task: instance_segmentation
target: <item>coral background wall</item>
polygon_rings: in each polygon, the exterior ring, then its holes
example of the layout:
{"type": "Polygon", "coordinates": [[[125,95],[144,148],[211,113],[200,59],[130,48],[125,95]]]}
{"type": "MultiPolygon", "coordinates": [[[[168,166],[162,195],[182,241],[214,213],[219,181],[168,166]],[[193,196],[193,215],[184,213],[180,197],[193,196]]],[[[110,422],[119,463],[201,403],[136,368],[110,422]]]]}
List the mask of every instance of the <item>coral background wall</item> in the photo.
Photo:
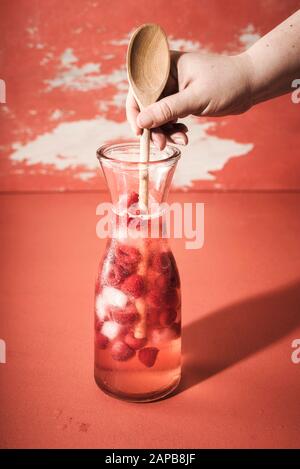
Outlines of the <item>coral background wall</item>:
{"type": "MultiPolygon", "coordinates": [[[[7,89],[6,105],[0,105],[1,127],[0,189],[4,191],[73,190],[105,189],[97,167],[95,149],[105,141],[130,138],[131,134],[125,118],[124,107],[127,85],[125,65],[125,54],[130,34],[140,23],[158,21],[167,32],[172,48],[207,52],[239,53],[298,8],[299,0],[263,0],[250,2],[245,0],[109,0],[50,0],[46,1],[28,0],[1,0],[0,31],[1,36],[0,77],[6,81],[7,89]]],[[[300,158],[296,140],[299,127],[299,107],[292,103],[290,96],[285,96],[261,105],[242,116],[213,119],[190,119],[190,146],[183,151],[184,156],[175,177],[174,188],[181,190],[209,189],[214,190],[238,189],[281,190],[300,188],[300,158]]]]}

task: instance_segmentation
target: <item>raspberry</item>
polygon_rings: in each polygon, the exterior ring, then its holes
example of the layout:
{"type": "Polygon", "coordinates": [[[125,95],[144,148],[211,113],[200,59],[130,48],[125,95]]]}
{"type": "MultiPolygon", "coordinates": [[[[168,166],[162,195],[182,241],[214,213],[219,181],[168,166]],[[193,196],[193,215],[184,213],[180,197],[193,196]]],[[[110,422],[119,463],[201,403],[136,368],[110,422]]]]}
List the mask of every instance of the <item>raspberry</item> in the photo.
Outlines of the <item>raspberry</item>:
{"type": "Polygon", "coordinates": [[[101,330],[103,323],[102,321],[96,318],[95,321],[95,329],[98,333],[101,330]]]}
{"type": "MultiPolygon", "coordinates": [[[[137,217],[128,217],[127,225],[130,230],[135,230],[140,231],[143,226],[144,226],[144,222],[142,220],[137,217]]],[[[140,215],[140,210],[136,210],[135,213],[136,216],[140,215]]]]}
{"type": "Polygon", "coordinates": [[[168,305],[169,308],[175,308],[175,309],[179,306],[180,300],[178,293],[176,288],[169,288],[163,295],[163,300],[166,305],[168,305]]]}
{"type": "Polygon", "coordinates": [[[127,200],[127,208],[134,204],[137,204],[139,200],[139,194],[134,191],[129,194],[128,193],[127,200]]]}
{"type": "Polygon", "coordinates": [[[151,367],[154,365],[157,357],[158,352],[159,352],[158,348],[152,347],[147,347],[140,350],[139,349],[138,356],[139,360],[146,366],[150,368],[151,367]]]}
{"type": "Polygon", "coordinates": [[[125,337],[125,343],[131,348],[135,350],[141,349],[142,348],[146,345],[147,339],[148,338],[136,338],[132,332],[129,332],[125,337]]]}
{"type": "Polygon", "coordinates": [[[140,260],[141,259],[141,255],[138,249],[133,246],[123,245],[118,245],[116,249],[116,262],[121,265],[133,264],[137,264],[140,260]]]}
{"type": "Polygon", "coordinates": [[[108,285],[115,286],[119,285],[125,277],[127,275],[125,275],[123,270],[122,267],[116,264],[117,265],[112,265],[110,270],[106,279],[106,282],[108,285]]]}
{"type": "Polygon", "coordinates": [[[169,326],[175,322],[177,315],[176,310],[172,309],[166,309],[168,310],[164,310],[160,313],[159,320],[161,326],[169,326]]]}
{"type": "Polygon", "coordinates": [[[171,252],[169,253],[171,265],[170,279],[170,286],[174,287],[175,288],[180,288],[180,279],[176,263],[175,259],[172,253],[171,252]]]}
{"type": "Polygon", "coordinates": [[[165,276],[165,281],[161,275],[157,279],[157,286],[163,289],[169,286],[176,288],[180,288],[180,283],[178,271],[173,253],[169,251],[170,252],[155,253],[150,260],[150,264],[153,270],[157,271],[165,276]]]}
{"type": "Polygon", "coordinates": [[[163,305],[167,306],[170,309],[175,309],[179,306],[180,300],[177,290],[174,288],[169,288],[165,290],[160,290],[156,286],[149,291],[148,292],[146,297],[146,301],[150,306],[155,308],[160,307],[163,305]]]}
{"type": "Polygon", "coordinates": [[[153,308],[149,307],[147,311],[147,323],[150,325],[157,325],[159,322],[160,316],[160,312],[158,308],[153,308]]]}
{"type": "Polygon", "coordinates": [[[166,291],[169,286],[169,280],[167,276],[165,275],[160,275],[156,278],[155,283],[155,287],[161,291],[166,291]]]}
{"type": "Polygon", "coordinates": [[[122,285],[122,290],[131,295],[135,298],[137,298],[143,295],[145,288],[144,280],[143,279],[140,275],[134,274],[125,279],[122,285]]]}
{"type": "Polygon", "coordinates": [[[136,272],[138,263],[124,263],[121,265],[120,263],[120,268],[122,269],[122,273],[124,278],[127,277],[132,274],[136,272]]]}
{"type": "Polygon", "coordinates": [[[101,333],[98,333],[96,336],[96,344],[98,348],[102,349],[106,349],[108,345],[109,341],[107,337],[101,333]]]}
{"type": "Polygon", "coordinates": [[[167,252],[159,252],[161,253],[156,253],[152,256],[151,261],[151,265],[152,269],[158,272],[163,273],[167,272],[170,269],[171,263],[169,255],[167,252]]]}
{"type": "Polygon", "coordinates": [[[125,309],[111,308],[110,311],[112,318],[118,323],[123,325],[130,324],[131,324],[136,321],[139,317],[139,315],[137,311],[135,306],[133,304],[129,304],[125,309]]]}
{"type": "Polygon", "coordinates": [[[158,289],[152,289],[147,293],[146,302],[148,304],[152,307],[156,308],[161,305],[162,301],[162,296],[158,289]]]}
{"type": "Polygon", "coordinates": [[[135,355],[135,351],[122,341],[117,341],[112,345],[111,354],[111,355],[114,360],[121,361],[126,361],[133,357],[135,355]]]}

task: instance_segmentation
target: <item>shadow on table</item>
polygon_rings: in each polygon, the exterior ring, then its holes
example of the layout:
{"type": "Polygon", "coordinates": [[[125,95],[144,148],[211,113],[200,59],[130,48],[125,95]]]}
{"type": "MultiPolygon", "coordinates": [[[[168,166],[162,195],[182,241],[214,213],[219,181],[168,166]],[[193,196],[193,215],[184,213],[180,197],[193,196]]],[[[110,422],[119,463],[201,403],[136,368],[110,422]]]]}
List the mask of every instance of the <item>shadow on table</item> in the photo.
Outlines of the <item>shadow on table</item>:
{"type": "Polygon", "coordinates": [[[296,282],[279,289],[247,299],[239,303],[234,304],[212,313],[183,328],[183,353],[184,359],[182,380],[177,391],[177,394],[242,360],[276,341],[290,332],[300,324],[300,283],[296,282]]]}

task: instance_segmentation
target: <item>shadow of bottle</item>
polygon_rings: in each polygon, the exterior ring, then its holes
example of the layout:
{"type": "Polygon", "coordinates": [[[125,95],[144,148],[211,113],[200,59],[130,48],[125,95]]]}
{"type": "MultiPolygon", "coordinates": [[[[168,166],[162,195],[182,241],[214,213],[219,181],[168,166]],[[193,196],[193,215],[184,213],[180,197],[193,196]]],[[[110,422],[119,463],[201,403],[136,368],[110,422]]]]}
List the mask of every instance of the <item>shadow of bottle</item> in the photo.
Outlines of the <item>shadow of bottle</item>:
{"type": "Polygon", "coordinates": [[[176,393],[179,393],[214,375],[271,344],[286,335],[300,325],[300,283],[296,282],[286,286],[228,306],[220,310],[213,312],[197,321],[190,324],[183,328],[183,373],[181,382],[176,393]]]}

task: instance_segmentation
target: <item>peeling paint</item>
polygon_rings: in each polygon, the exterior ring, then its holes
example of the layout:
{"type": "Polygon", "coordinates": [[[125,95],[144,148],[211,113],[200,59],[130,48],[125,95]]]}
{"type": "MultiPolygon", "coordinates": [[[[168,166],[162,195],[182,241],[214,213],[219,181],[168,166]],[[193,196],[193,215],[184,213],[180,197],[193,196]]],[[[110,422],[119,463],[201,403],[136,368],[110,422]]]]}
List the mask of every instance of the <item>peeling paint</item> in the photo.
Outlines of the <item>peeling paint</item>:
{"type": "Polygon", "coordinates": [[[58,73],[54,78],[50,78],[44,81],[48,86],[45,91],[49,92],[56,88],[65,88],[74,89],[80,91],[84,91],[102,88],[111,85],[113,85],[120,89],[127,88],[127,76],[125,66],[123,66],[113,71],[109,74],[100,74],[101,67],[100,63],[87,63],[81,66],[75,65],[78,60],[72,49],[69,48],[64,51],[60,58],[60,64],[58,73]]]}
{"type": "MultiPolygon", "coordinates": [[[[114,141],[127,139],[132,135],[127,122],[119,123],[103,118],[88,120],[82,120],[60,124],[51,132],[45,133],[23,146],[15,144],[15,150],[11,156],[12,161],[24,162],[28,165],[40,163],[54,166],[58,171],[76,167],[85,168],[85,171],[80,171],[77,177],[83,181],[95,176],[98,165],[95,154],[96,149],[105,141],[114,141]]],[[[224,139],[210,135],[207,131],[212,125],[207,123],[200,123],[195,119],[190,119],[186,122],[190,130],[189,134],[190,142],[188,146],[182,150],[183,156],[174,177],[174,186],[180,188],[186,188],[192,185],[194,180],[214,180],[215,176],[210,172],[222,169],[231,158],[248,154],[253,149],[253,144],[242,144],[230,139],[224,139]]]]}
{"type": "Polygon", "coordinates": [[[255,42],[261,38],[261,35],[257,32],[255,30],[254,25],[250,24],[246,26],[248,27],[243,28],[240,34],[239,39],[246,49],[253,45],[255,42]]]}
{"type": "Polygon", "coordinates": [[[170,47],[170,49],[175,50],[190,52],[204,50],[204,47],[198,41],[194,41],[185,39],[175,38],[171,36],[168,40],[170,47]]]}
{"type": "MultiPolygon", "coordinates": [[[[97,162],[94,157],[96,147],[105,141],[131,138],[131,133],[125,121],[125,102],[128,86],[124,61],[130,36],[135,27],[148,20],[145,16],[145,9],[132,0],[128,0],[121,16],[114,10],[109,2],[94,2],[95,8],[91,8],[92,0],[83,7],[80,2],[73,2],[71,10],[62,11],[58,0],[42,3],[36,11],[36,2],[21,0],[17,9],[11,7],[9,2],[4,6],[5,14],[0,17],[1,26],[7,45],[1,52],[4,58],[1,78],[14,77],[9,83],[7,100],[10,107],[1,104],[1,163],[0,182],[2,190],[28,190],[88,188],[104,187],[103,180],[94,179],[97,162]],[[11,24],[18,24],[16,34],[11,34],[11,24]]],[[[190,127],[188,147],[182,149],[183,156],[176,171],[174,181],[177,188],[209,189],[299,188],[299,161],[297,149],[298,108],[290,104],[290,97],[283,97],[258,106],[241,116],[213,119],[191,119],[186,121],[190,127]],[[276,117],[281,112],[283,117],[280,123],[276,117]],[[289,126],[283,126],[281,122],[288,122],[289,126]]],[[[272,15],[263,15],[263,7],[248,3],[242,13],[232,8],[229,21],[224,21],[225,0],[217,5],[203,9],[197,0],[186,0],[186,6],[175,22],[163,0],[157,0],[157,11],[166,12],[163,25],[169,36],[170,48],[180,50],[235,54],[250,46],[263,34],[289,14],[289,6],[277,8],[277,0],[269,0],[272,15]]]]}

